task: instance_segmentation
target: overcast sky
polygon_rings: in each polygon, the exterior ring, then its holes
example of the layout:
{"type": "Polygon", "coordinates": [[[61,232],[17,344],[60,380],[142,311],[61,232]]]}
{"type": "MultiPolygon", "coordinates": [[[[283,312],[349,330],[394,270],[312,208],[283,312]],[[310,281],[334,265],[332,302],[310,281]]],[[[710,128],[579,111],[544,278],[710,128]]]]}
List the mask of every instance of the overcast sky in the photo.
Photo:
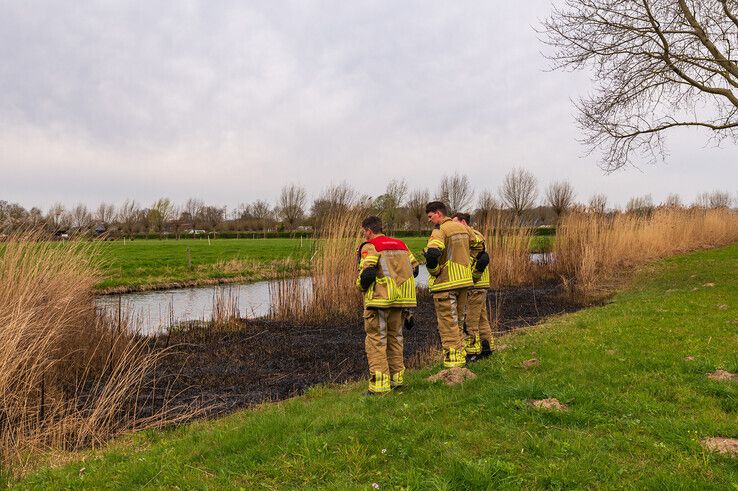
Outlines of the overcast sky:
{"type": "Polygon", "coordinates": [[[328,184],[345,181],[364,193],[378,196],[391,178],[406,178],[412,187],[435,189],[441,176],[458,170],[471,178],[477,191],[497,189],[505,173],[515,166],[527,167],[543,186],[555,179],[570,179],[582,200],[599,191],[608,195],[612,203],[624,204],[630,196],[651,193],[657,202],[674,191],[690,202],[698,192],[715,189],[738,190],[738,147],[726,141],[720,149],[706,143],[706,135],[690,128],[671,133],[667,139],[670,154],[665,163],[605,175],[598,166],[597,154],[584,158],[570,100],[590,89],[589,73],[549,73],[533,26],[550,12],[550,1],[377,1],[367,2],[317,1],[27,2],[0,0],[0,198],[46,209],[54,202],[95,204],[132,198],[146,205],[162,195],[181,203],[190,196],[228,207],[258,199],[274,202],[283,184],[294,182],[304,185],[312,199],[328,184]]]}

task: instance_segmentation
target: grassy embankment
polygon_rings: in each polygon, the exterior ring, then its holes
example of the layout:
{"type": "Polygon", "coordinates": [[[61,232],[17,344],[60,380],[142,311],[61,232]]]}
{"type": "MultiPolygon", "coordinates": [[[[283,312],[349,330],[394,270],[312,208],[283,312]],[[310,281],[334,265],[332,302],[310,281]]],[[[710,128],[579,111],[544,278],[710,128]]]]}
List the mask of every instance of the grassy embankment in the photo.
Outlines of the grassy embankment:
{"type": "Polygon", "coordinates": [[[367,489],[375,482],[383,489],[402,487],[413,489],[486,489],[532,487],[569,487],[727,489],[738,484],[736,459],[704,451],[698,440],[708,436],[738,437],[738,385],[708,380],[706,374],[718,368],[738,372],[737,338],[738,244],[714,250],[699,251],[659,261],[640,270],[628,290],[616,295],[611,303],[554,319],[544,325],[498,339],[510,348],[470,367],[479,377],[453,388],[424,381],[436,368],[410,373],[407,391],[380,398],[361,398],[364,383],[311,390],[307,396],[242,412],[217,421],[203,421],[169,431],[149,431],[120,439],[103,452],[82,454],[84,461],[36,472],[19,485],[34,488],[170,487],[195,488],[231,487],[244,489],[300,486],[367,489]],[[526,401],[554,396],[570,407],[565,413],[534,409],[526,401]],[[541,363],[525,370],[520,362],[536,357],[541,363]]]}
{"type": "MultiPolygon", "coordinates": [[[[222,281],[256,281],[275,278],[281,273],[296,266],[305,274],[310,270],[307,262],[314,249],[314,241],[309,239],[269,238],[271,239],[212,239],[209,244],[207,239],[113,241],[100,244],[104,262],[103,275],[105,279],[97,284],[97,290],[147,289],[164,286],[207,284],[222,281]],[[192,268],[188,259],[189,247],[192,268]]],[[[421,260],[421,252],[427,241],[426,237],[412,237],[403,239],[421,260]]],[[[550,237],[532,237],[531,250],[540,250],[550,244],[550,237]]]]}

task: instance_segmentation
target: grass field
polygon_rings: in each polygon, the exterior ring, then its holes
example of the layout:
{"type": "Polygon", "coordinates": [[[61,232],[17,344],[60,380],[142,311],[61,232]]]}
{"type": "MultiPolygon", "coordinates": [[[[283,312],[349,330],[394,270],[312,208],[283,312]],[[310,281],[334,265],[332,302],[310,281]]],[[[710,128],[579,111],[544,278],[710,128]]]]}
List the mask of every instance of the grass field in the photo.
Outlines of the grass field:
{"type": "Polygon", "coordinates": [[[698,441],[707,436],[738,437],[738,384],[708,380],[706,374],[718,368],[738,372],[738,305],[735,293],[738,289],[738,245],[697,252],[657,262],[638,273],[629,289],[615,296],[611,303],[554,319],[541,326],[498,339],[509,348],[471,367],[479,377],[454,388],[425,381],[439,366],[410,374],[406,391],[381,398],[361,398],[364,384],[316,388],[303,397],[234,414],[216,421],[203,421],[168,431],[149,431],[120,439],[102,451],[77,455],[77,461],[59,468],[39,470],[16,485],[20,488],[133,488],[238,489],[306,487],[340,489],[399,489],[640,488],[651,489],[734,489],[738,482],[737,459],[705,451],[698,441]],[[570,407],[565,413],[535,409],[526,401],[554,396],[570,407]],[[541,364],[528,369],[521,368],[522,361],[537,357],[541,364]]]}
{"type": "MultiPolygon", "coordinates": [[[[314,240],[308,239],[271,238],[267,239],[212,239],[209,244],[207,239],[154,240],[116,241],[100,243],[100,251],[104,262],[103,273],[104,279],[97,285],[97,289],[137,288],[161,285],[202,283],[222,279],[236,279],[246,281],[255,281],[272,278],[285,268],[285,260],[291,259],[303,265],[313,252],[314,240]],[[188,248],[191,256],[191,269],[188,259],[188,248]]],[[[403,239],[418,257],[422,259],[421,252],[427,241],[426,237],[413,237],[403,239]]],[[[550,237],[534,237],[531,243],[531,250],[538,250],[546,246],[550,237]]]]}

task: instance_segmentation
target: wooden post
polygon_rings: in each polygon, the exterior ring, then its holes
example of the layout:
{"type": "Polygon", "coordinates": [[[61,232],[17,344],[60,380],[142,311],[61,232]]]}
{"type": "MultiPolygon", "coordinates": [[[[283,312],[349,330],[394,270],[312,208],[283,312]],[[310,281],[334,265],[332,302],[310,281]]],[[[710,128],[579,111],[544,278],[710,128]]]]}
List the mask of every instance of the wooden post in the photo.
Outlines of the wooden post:
{"type": "Polygon", "coordinates": [[[192,259],[190,246],[188,244],[187,249],[187,254],[188,266],[189,270],[192,270],[192,259]]]}

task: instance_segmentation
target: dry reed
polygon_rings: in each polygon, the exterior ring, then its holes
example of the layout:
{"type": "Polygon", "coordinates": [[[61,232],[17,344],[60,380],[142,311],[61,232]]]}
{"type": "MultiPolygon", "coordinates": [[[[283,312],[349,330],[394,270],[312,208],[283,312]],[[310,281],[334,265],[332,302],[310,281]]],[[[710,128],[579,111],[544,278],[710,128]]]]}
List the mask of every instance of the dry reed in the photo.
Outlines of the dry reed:
{"type": "Polygon", "coordinates": [[[52,449],[70,450],[84,446],[96,446],[123,430],[161,425],[185,414],[168,406],[169,395],[163,381],[155,380],[155,368],[167,351],[150,352],[145,341],[132,335],[125,315],[111,315],[98,312],[94,303],[93,286],[98,281],[94,261],[93,245],[84,242],[56,243],[40,241],[36,235],[9,237],[0,254],[0,465],[18,472],[32,460],[39,450],[52,449]],[[159,402],[157,406],[150,404],[155,396],[159,402]]]}
{"type": "Polygon", "coordinates": [[[545,273],[545,268],[531,261],[530,245],[535,229],[524,225],[510,214],[500,212],[490,216],[482,231],[486,239],[488,251],[490,258],[490,281],[493,289],[530,283],[545,273]]]}
{"type": "Polygon", "coordinates": [[[310,269],[309,284],[302,280],[299,269],[285,275],[271,291],[272,303],[271,317],[280,320],[316,323],[323,322],[331,318],[355,316],[361,307],[361,297],[355,286],[357,271],[356,249],[360,241],[361,209],[348,209],[331,213],[322,224],[319,239],[315,243],[315,250],[310,260],[310,269]]]}
{"type": "Polygon", "coordinates": [[[721,246],[738,241],[738,212],[726,209],[712,209],[657,208],[652,214],[620,213],[611,216],[593,213],[571,213],[563,219],[558,228],[553,253],[554,259],[550,266],[552,270],[562,281],[568,292],[573,298],[583,301],[597,300],[611,293],[623,271],[653,260],[697,249],[721,246]]]}

